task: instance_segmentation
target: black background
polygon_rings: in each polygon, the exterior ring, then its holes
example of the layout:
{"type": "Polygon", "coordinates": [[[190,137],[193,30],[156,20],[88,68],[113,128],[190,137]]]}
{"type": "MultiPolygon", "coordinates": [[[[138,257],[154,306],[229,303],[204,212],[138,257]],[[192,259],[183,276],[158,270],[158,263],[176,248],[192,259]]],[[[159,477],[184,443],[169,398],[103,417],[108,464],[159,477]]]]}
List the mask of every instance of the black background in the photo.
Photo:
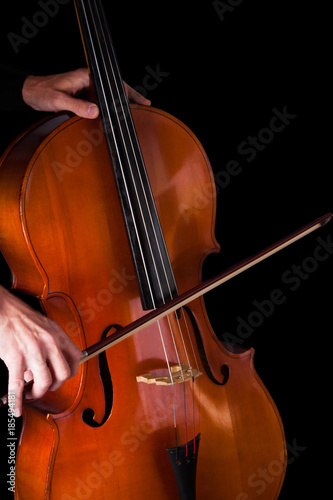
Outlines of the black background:
{"type": "MultiPolygon", "coordinates": [[[[167,111],[186,123],[203,144],[215,173],[219,178],[230,160],[237,160],[242,170],[225,187],[218,186],[216,236],[221,246],[221,254],[210,257],[204,266],[204,277],[208,278],[267,246],[332,209],[330,177],[330,125],[332,113],[329,103],[328,13],[323,6],[308,2],[250,0],[223,2],[231,8],[222,15],[222,3],[204,0],[169,2],[105,2],[111,31],[124,80],[133,87],[145,85],[148,66],[165,74],[147,94],[154,106],[167,111]],[[239,145],[268,126],[276,108],[297,116],[248,162],[250,155],[238,152],[239,145]]],[[[297,451],[291,452],[281,499],[302,498],[306,493],[314,498],[324,498],[329,490],[330,478],[327,460],[331,446],[329,421],[330,345],[332,327],[330,278],[333,258],[317,263],[316,269],[300,279],[296,290],[282,280],[282,275],[296,266],[304,267],[318,245],[318,236],[325,241],[332,237],[333,225],[329,225],[208,295],[206,301],[212,324],[220,338],[236,336],[239,317],[246,321],[256,308],[254,302],[267,300],[274,289],[282,290],[285,301],[257,326],[242,344],[255,347],[255,366],[279,409],[285,429],[287,444],[297,446],[297,451]]],[[[3,60],[40,74],[58,73],[85,65],[80,37],[72,4],[59,6],[59,12],[14,52],[7,36],[9,32],[22,35],[23,16],[30,20],[41,8],[36,0],[12,2],[12,7],[3,5],[1,23],[1,56],[3,60]]],[[[21,130],[41,117],[39,113],[3,113],[1,121],[1,152],[21,130]]],[[[9,286],[9,275],[6,265],[1,263],[1,283],[9,286]]],[[[6,370],[2,369],[1,389],[6,393],[6,370]]],[[[6,409],[0,414],[3,422],[1,433],[6,433],[6,409]]]]}

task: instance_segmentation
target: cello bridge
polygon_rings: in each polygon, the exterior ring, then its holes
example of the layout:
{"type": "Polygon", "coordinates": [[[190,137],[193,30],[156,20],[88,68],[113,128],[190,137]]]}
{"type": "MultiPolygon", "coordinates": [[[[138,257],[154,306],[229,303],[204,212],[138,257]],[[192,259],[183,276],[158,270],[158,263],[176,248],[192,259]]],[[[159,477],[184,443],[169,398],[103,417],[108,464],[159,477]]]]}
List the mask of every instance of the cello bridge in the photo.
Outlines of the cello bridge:
{"type": "Polygon", "coordinates": [[[141,375],[136,377],[137,382],[142,382],[148,384],[165,385],[167,386],[179,383],[190,381],[202,375],[200,371],[182,363],[176,365],[170,366],[170,372],[166,375],[161,375],[157,376],[150,372],[141,375]]]}

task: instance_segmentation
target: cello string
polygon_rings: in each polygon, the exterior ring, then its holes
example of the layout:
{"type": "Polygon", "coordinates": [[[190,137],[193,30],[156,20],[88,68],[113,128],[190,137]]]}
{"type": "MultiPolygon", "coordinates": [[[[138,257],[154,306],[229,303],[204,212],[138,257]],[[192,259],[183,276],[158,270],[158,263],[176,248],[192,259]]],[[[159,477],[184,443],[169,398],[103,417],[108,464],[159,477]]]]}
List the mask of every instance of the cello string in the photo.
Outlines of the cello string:
{"type": "MultiPolygon", "coordinates": [[[[116,86],[117,97],[115,98],[106,68],[106,62],[105,57],[103,57],[101,45],[99,43],[100,50],[102,55],[105,72],[108,81],[110,92],[114,106],[116,101],[119,101],[123,114],[123,119],[120,120],[117,114],[118,125],[121,131],[124,145],[125,141],[124,137],[126,131],[130,140],[130,144],[135,162],[135,166],[139,177],[146,204],[154,233],[155,238],[162,262],[163,262],[160,249],[154,226],[153,225],[152,218],[144,189],[144,185],[138,165],[138,160],[134,146],[130,134],[130,128],[127,119],[132,120],[131,112],[125,105],[127,106],[127,101],[122,100],[119,86],[119,82],[117,82],[116,75],[110,54],[107,49],[107,43],[104,37],[104,45],[106,52],[106,57],[108,60],[113,76],[113,81],[115,82],[116,86]],[[121,126],[123,122],[127,129],[124,132],[121,126]]],[[[142,165],[144,162],[141,149],[139,145],[137,135],[133,134],[136,142],[137,151],[141,157],[142,165]]],[[[163,263],[163,268],[170,295],[173,299],[174,297],[169,282],[163,263]]],[[[134,184],[134,178],[132,172],[132,168],[127,151],[126,146],[124,146],[127,154],[128,164],[131,172],[133,183],[134,184]]],[[[146,232],[147,237],[148,235],[147,228],[142,214],[142,218],[146,232]]],[[[100,26],[102,26],[102,22],[99,13],[97,12],[100,26]]],[[[148,181],[147,186],[150,192],[151,196],[153,196],[151,190],[149,182],[148,181]]],[[[140,205],[139,197],[136,190],[136,193],[139,207],[140,205]]],[[[154,258],[152,250],[150,245],[150,251],[153,259],[154,258]]],[[[160,280],[159,286],[163,298],[160,280]]],[[[175,350],[177,351],[174,339],[173,337],[173,342],[175,346],[175,350]]],[[[178,361],[180,365],[178,352],[177,352],[178,361]]],[[[132,129],[134,129],[134,125],[132,121],[132,129]]],[[[104,33],[103,30],[100,31],[104,34],[104,33]]],[[[163,302],[165,303],[164,297],[163,302]]],[[[95,27],[97,29],[96,24],[95,27]]]]}
{"type": "MultiPolygon", "coordinates": [[[[110,55],[107,50],[107,56],[113,75],[114,81],[116,85],[117,99],[115,99],[110,83],[109,78],[108,80],[113,103],[117,101],[119,102],[122,109],[124,120],[120,123],[118,118],[119,125],[123,139],[126,131],[130,140],[130,144],[135,162],[135,164],[145,198],[145,201],[148,209],[149,207],[145,192],[143,188],[143,181],[138,166],[138,160],[135,153],[135,149],[130,134],[129,126],[127,122],[127,118],[131,121],[132,129],[134,131],[134,126],[131,113],[128,107],[127,99],[124,101],[121,97],[119,87],[119,83],[116,81],[114,69],[110,55]],[[121,123],[124,123],[126,128],[125,132],[122,130],[121,123]],[[127,108],[124,109],[126,103],[127,108]]],[[[150,211],[148,210],[149,215],[160,255],[163,266],[164,273],[168,286],[170,296],[173,297],[161,254],[150,211]]],[[[192,369],[182,331],[177,315],[176,316],[178,326],[187,361],[192,374],[192,382],[194,379],[192,369]]],[[[177,357],[183,380],[185,382],[182,366],[180,362],[178,350],[175,341],[175,337],[169,318],[168,319],[171,335],[177,357]]],[[[142,165],[144,162],[140,146],[138,142],[138,138],[136,134],[134,134],[134,138],[137,147],[137,151],[141,157],[142,165]]],[[[187,334],[191,343],[192,353],[194,354],[196,365],[197,363],[195,354],[189,333],[188,326],[187,328],[187,334]]],[[[164,350],[166,351],[162,332],[160,329],[160,334],[164,350]]],[[[151,196],[152,198],[151,188],[149,182],[147,184],[151,196]]],[[[168,362],[169,376],[170,372],[168,357],[166,356],[167,364],[168,362]]],[[[185,415],[186,413],[186,402],[184,398],[184,403],[185,415]]],[[[99,14],[98,15],[100,24],[102,24],[99,14]]],[[[104,37],[105,47],[108,46],[104,37]]],[[[161,291],[161,286],[159,281],[159,287],[161,291]]],[[[129,167],[131,168],[131,164],[128,162],[129,167]]],[[[132,172],[131,170],[132,179],[134,181],[132,172]]],[[[106,75],[108,79],[107,70],[106,75]]],[[[138,202],[139,198],[137,194],[138,202]]],[[[147,233],[146,226],[145,229],[147,233]]]]}
{"type": "MultiPolygon", "coordinates": [[[[122,99],[124,92],[122,81],[118,82],[116,76],[113,63],[109,52],[107,42],[105,38],[103,29],[100,30],[104,38],[104,46],[106,53],[106,59],[103,55],[103,49],[99,42],[100,51],[102,58],[113,106],[115,110],[118,101],[123,116],[120,119],[116,112],[118,124],[122,137],[122,141],[127,159],[127,163],[132,180],[132,184],[134,188],[146,237],[147,242],[149,246],[150,255],[153,263],[161,295],[163,296],[159,274],[157,268],[155,256],[151,246],[150,238],[148,231],[136,185],[134,178],[133,172],[125,137],[126,136],[131,150],[137,175],[141,186],[141,193],[143,194],[145,205],[153,233],[155,242],[159,253],[164,275],[168,288],[170,296],[174,299],[171,289],[164,262],[162,255],[160,245],[156,233],[151,212],[138,163],[138,152],[143,166],[144,164],[141,149],[139,145],[137,136],[134,132],[134,139],[136,143],[136,151],[133,142],[133,138],[130,132],[130,124],[132,130],[135,130],[134,124],[132,120],[132,116],[128,104],[127,99],[122,99]],[[108,73],[108,66],[111,69],[116,89],[117,96],[114,95],[108,73]],[[106,60],[108,59],[109,64],[107,67],[106,60]],[[125,129],[121,126],[124,122],[125,129]]],[[[152,199],[153,197],[147,177],[146,178],[147,182],[146,185],[152,199]]],[[[100,26],[102,27],[102,21],[97,8],[97,14],[100,26]]],[[[131,205],[132,217],[135,225],[134,212],[131,205]]],[[[122,167],[123,178],[126,185],[124,170],[122,167]]],[[[143,250],[141,256],[144,261],[143,250]]],[[[129,203],[131,204],[129,194],[128,196],[129,203]]],[[[111,118],[109,114],[109,120],[111,125],[111,118]]],[[[146,273],[147,279],[149,279],[147,272],[146,273]]],[[[143,172],[147,172],[144,168],[143,172]]],[[[137,237],[139,240],[138,232],[137,237]]]]}
{"type": "MultiPolygon", "coordinates": [[[[111,59],[109,54],[109,58],[110,66],[111,67],[116,85],[116,89],[118,94],[119,101],[123,107],[123,102],[121,98],[117,84],[111,59]]],[[[114,104],[116,100],[114,96],[111,86],[109,81],[109,83],[110,91],[112,100],[114,104]]],[[[120,121],[119,124],[120,128],[123,138],[124,146],[125,144],[124,137],[124,133],[121,126],[120,121]]],[[[169,330],[172,332],[173,342],[177,351],[177,349],[175,344],[174,337],[172,329],[169,330]]],[[[134,152],[133,144],[131,142],[131,145],[133,150],[133,154],[136,161],[137,162],[134,152]]],[[[129,134],[128,126],[125,119],[125,123],[127,128],[128,136],[129,134]]],[[[181,332],[182,339],[185,349],[186,349],[182,333],[181,332]]],[[[105,67],[105,63],[103,55],[102,50],[101,50],[103,61],[105,67]]],[[[132,116],[129,114],[124,112],[124,116],[132,116]]],[[[128,153],[125,146],[125,150],[127,155],[128,160],[129,160],[128,153]]],[[[165,349],[165,344],[164,344],[163,335],[162,337],[162,341],[164,345],[164,349],[165,349]]],[[[142,185],[142,180],[140,175],[140,180],[142,185]]],[[[179,361],[179,357],[178,353],[177,352],[178,361],[179,361]]],[[[188,360],[188,355],[186,352],[187,358],[188,360]]],[[[181,367],[180,362],[179,362],[179,366],[181,367]]],[[[184,377],[182,373],[183,379],[184,381],[184,377]]],[[[104,92],[104,97],[105,95],[105,90],[104,92]]],[[[103,33],[103,30],[100,31],[103,33]]],[[[108,76],[107,73],[106,71],[106,75],[108,76]]],[[[139,150],[141,152],[140,147],[139,150]]],[[[95,27],[96,29],[96,24],[95,27]]],[[[106,96],[105,99],[106,101],[106,96]]],[[[133,179],[133,174],[132,177],[133,179]]],[[[170,286],[169,289],[170,291],[170,286]]]]}
{"type": "Polygon", "coordinates": [[[173,415],[175,434],[175,438],[176,446],[177,448],[177,423],[176,414],[175,393],[175,385],[172,377],[172,373],[170,363],[168,357],[164,340],[161,325],[159,320],[158,322],[157,322],[161,340],[168,369],[170,379],[171,379],[172,386],[173,406],[173,415]]]}
{"type": "MultiPolygon", "coordinates": [[[[183,309],[183,319],[185,324],[185,328],[187,333],[187,336],[189,340],[190,346],[194,359],[196,369],[199,371],[199,366],[197,358],[195,352],[191,336],[189,329],[188,323],[186,318],[185,309],[183,309]]],[[[192,369],[191,368],[192,377],[193,375],[192,369]]]]}
{"type": "MultiPolygon", "coordinates": [[[[84,4],[82,3],[91,45],[96,64],[96,67],[99,74],[99,79],[103,94],[105,104],[105,108],[107,111],[110,127],[108,128],[113,132],[114,140],[117,150],[117,155],[122,170],[123,172],[123,168],[118,146],[111,123],[111,116],[108,108],[108,104],[105,90],[103,84],[103,80],[101,74],[93,38],[89,24],[88,18],[84,4]]],[[[116,106],[116,102],[109,79],[102,47],[98,40],[100,52],[102,59],[109,86],[109,90],[114,107],[116,106]]],[[[96,26],[94,13],[93,13],[91,4],[89,4],[91,15],[96,33],[99,28],[96,26]]],[[[110,55],[108,54],[109,61],[115,83],[117,83],[116,81],[115,74],[110,55]]],[[[164,351],[166,355],[166,349],[159,321],[158,323],[164,351]]],[[[167,355],[166,357],[169,374],[172,380],[172,375],[169,361],[167,355]]],[[[125,140],[123,139],[124,148],[127,155],[128,163],[130,167],[130,164],[127,149],[125,145],[125,140]]],[[[104,33],[103,31],[100,17],[97,10],[97,13],[100,24],[100,32],[104,33]]],[[[140,246],[140,251],[145,265],[145,262],[143,251],[141,245],[140,246]]],[[[153,304],[155,305],[154,298],[150,287],[150,292],[153,304]]],[[[123,132],[121,128],[121,124],[117,115],[117,117],[119,126],[123,136],[123,132]]],[[[125,184],[129,201],[130,199],[126,183],[125,184]]],[[[133,217],[135,229],[137,232],[137,229],[134,217],[133,217]]],[[[119,98],[121,103],[119,88],[117,88],[119,98]]],[[[133,214],[133,208],[130,202],[130,208],[133,214]]],[[[140,243],[139,236],[137,241],[140,243]]],[[[104,47],[107,47],[106,42],[104,47]]],[[[146,265],[145,270],[147,275],[146,265]]],[[[140,205],[139,200],[138,203],[140,205]]]]}
{"type": "MultiPolygon", "coordinates": [[[[88,28],[90,40],[93,51],[97,69],[99,76],[99,81],[102,89],[106,112],[107,112],[108,124],[109,124],[108,129],[112,134],[115,146],[120,169],[124,180],[124,184],[131,214],[139,248],[149,289],[150,296],[153,297],[150,281],[145,258],[140,239],[135,217],[134,216],[134,210],[130,198],[128,187],[125,178],[123,165],[118,145],[113,127],[105,89],[103,85],[103,80],[98,62],[98,58],[95,50],[94,43],[85,9],[83,6],[86,19],[86,23],[88,28]]],[[[114,108],[116,110],[116,102],[109,80],[109,90],[114,108]]],[[[108,79],[108,74],[105,61],[103,56],[101,44],[99,44],[105,72],[108,79]]],[[[97,27],[95,23],[95,18],[92,11],[91,5],[89,5],[92,16],[93,22],[95,25],[95,30],[97,33],[97,27]]],[[[123,143],[128,162],[130,164],[128,156],[128,153],[124,138],[123,139],[123,143]]],[[[119,120],[118,114],[116,115],[122,135],[123,133],[119,120]]],[[[110,59],[110,66],[113,72],[113,67],[110,59]]],[[[139,207],[141,203],[138,201],[139,207]]],[[[113,73],[114,79],[115,81],[115,76],[113,73]]]]}
{"type": "MultiPolygon", "coordinates": [[[[116,106],[116,101],[118,100],[122,108],[123,116],[123,121],[126,125],[127,133],[132,151],[133,157],[135,161],[138,175],[143,188],[143,181],[138,166],[138,162],[130,133],[128,124],[126,120],[128,116],[132,119],[130,111],[124,110],[124,103],[121,97],[119,89],[119,84],[116,79],[113,66],[110,55],[107,50],[107,53],[116,86],[116,91],[118,95],[118,99],[115,98],[109,79],[105,59],[101,45],[99,42],[101,54],[106,76],[108,80],[110,93],[113,105],[116,106]]],[[[122,127],[122,123],[116,113],[116,115],[123,140],[123,144],[131,174],[141,214],[141,216],[147,236],[148,234],[146,224],[143,215],[137,190],[134,179],[126,143],[125,138],[126,129],[125,132],[122,127]]],[[[166,280],[169,290],[170,296],[173,297],[164,265],[159,245],[153,224],[149,206],[147,200],[145,191],[142,189],[145,199],[146,205],[151,222],[157,246],[160,256],[166,280]]],[[[173,385],[173,380],[169,360],[167,354],[162,331],[159,324],[160,335],[170,377],[173,385]]],[[[184,374],[180,363],[178,351],[175,343],[173,330],[170,323],[170,320],[168,319],[170,330],[182,375],[184,382],[184,374]]],[[[101,77],[99,65],[98,66],[96,53],[91,34],[90,35],[91,42],[95,56],[96,64],[99,73],[101,86],[103,81],[101,77]]],[[[155,260],[149,240],[149,237],[148,239],[150,251],[157,275],[158,277],[155,260]]],[[[179,329],[189,365],[190,366],[189,360],[180,326],[179,329]]],[[[114,136],[114,138],[117,150],[117,154],[123,172],[123,167],[121,161],[117,144],[114,136]]],[[[146,277],[147,273],[145,261],[142,249],[140,244],[140,250],[145,267],[146,277]]],[[[105,104],[107,104],[107,99],[104,87],[103,89],[103,93],[105,104]]],[[[111,118],[107,105],[106,107],[110,124],[111,126],[111,118]]],[[[140,155],[142,154],[141,149],[137,143],[137,149],[140,155]]],[[[135,229],[138,237],[138,234],[135,220],[133,216],[133,221],[135,225],[135,229]]],[[[152,302],[154,303],[151,288],[149,283],[150,293],[152,298],[152,302]]],[[[186,416],[186,401],[184,396],[185,414],[186,416]]],[[[93,19],[95,18],[92,14],[93,21],[95,25],[95,29],[98,29],[93,19]]],[[[130,208],[133,214],[133,208],[130,203],[130,208]]],[[[174,415],[174,422],[176,426],[175,413],[174,415]]],[[[136,134],[134,136],[136,141],[138,140],[136,134]]],[[[128,195],[128,189],[125,181],[127,193],[128,195]]],[[[159,287],[161,291],[161,285],[159,280],[159,287]]],[[[88,21],[87,23],[88,28],[90,32],[88,21]]],[[[92,9],[90,5],[91,14],[92,13],[92,9]]],[[[100,24],[102,23],[99,17],[100,24]]],[[[110,129],[113,132],[112,126],[110,129]]],[[[99,14],[97,10],[98,18],[99,14]]]]}
{"type": "MultiPolygon", "coordinates": [[[[191,368],[192,378],[192,409],[193,431],[193,454],[195,455],[196,451],[195,446],[196,427],[195,404],[195,396],[194,392],[195,386],[195,379],[194,379],[192,370],[191,368]]],[[[191,347],[194,358],[196,368],[198,372],[200,371],[198,362],[193,345],[191,335],[189,329],[188,323],[186,318],[185,309],[183,313],[183,318],[185,326],[187,332],[187,336],[190,342],[191,347]]],[[[200,375],[199,377],[198,383],[199,387],[198,393],[199,397],[199,433],[200,431],[200,409],[201,408],[200,401],[200,397],[201,393],[200,388],[200,375]]]]}
{"type": "MultiPolygon", "coordinates": [[[[99,66],[93,39],[90,28],[86,11],[83,4],[84,16],[85,14],[86,24],[89,34],[90,41],[95,59],[97,71],[98,71],[100,84],[102,88],[103,96],[110,126],[109,128],[112,132],[114,137],[114,141],[116,145],[118,158],[122,170],[123,172],[123,168],[116,139],[115,138],[113,129],[111,125],[111,118],[107,103],[107,99],[99,66]]],[[[158,320],[158,327],[168,370],[170,379],[172,383],[173,403],[173,416],[175,432],[175,442],[177,447],[177,429],[176,412],[175,395],[174,384],[170,364],[167,353],[164,339],[160,323],[158,320]]],[[[109,79],[108,79],[110,95],[114,106],[116,102],[109,79]]],[[[108,78],[108,74],[106,68],[106,64],[101,45],[99,44],[100,51],[106,74],[108,78]]],[[[117,84],[110,55],[108,55],[110,66],[112,70],[115,83],[117,84]]],[[[96,32],[97,32],[97,27],[95,21],[94,22],[95,17],[93,14],[91,5],[89,5],[96,32]]],[[[152,302],[155,308],[155,303],[150,286],[149,280],[148,280],[152,302]]],[[[147,273],[143,252],[140,245],[140,251],[144,262],[146,275],[147,273]]],[[[122,134],[124,134],[117,114],[118,123],[122,134]]],[[[124,148],[128,158],[128,156],[127,148],[123,139],[124,148]]],[[[117,86],[117,90],[120,102],[123,102],[120,98],[119,88],[117,86]]],[[[133,219],[136,232],[137,230],[135,220],[133,216],[133,219]]],[[[127,186],[125,181],[128,198],[130,200],[127,186]]],[[[133,214],[133,208],[130,202],[130,208],[133,214]]],[[[99,30],[103,33],[103,29],[99,30]]],[[[140,244],[140,239],[138,238],[139,244],[140,244]]],[[[100,25],[101,21],[99,17],[100,25]]],[[[128,163],[130,164],[128,159],[128,163]]],[[[160,282],[159,285],[161,287],[160,282]]]]}
{"type": "MultiPolygon", "coordinates": [[[[118,113],[116,116],[122,137],[124,149],[126,153],[128,165],[131,172],[133,183],[135,187],[135,192],[140,209],[140,201],[135,184],[125,138],[126,132],[130,140],[130,145],[132,148],[132,153],[135,161],[135,165],[139,176],[143,191],[143,182],[139,171],[138,162],[133,145],[130,137],[129,126],[127,122],[127,117],[132,117],[129,109],[124,110],[124,102],[121,96],[119,85],[116,78],[116,74],[110,54],[107,48],[107,42],[104,37],[104,48],[106,52],[106,58],[103,52],[103,48],[100,43],[99,39],[97,39],[102,60],[114,109],[116,109],[116,102],[119,101],[121,109],[123,113],[123,118],[119,118],[118,113]],[[116,88],[117,98],[115,96],[110,81],[107,69],[107,64],[106,59],[108,59],[110,69],[111,69],[116,88]],[[122,127],[123,122],[126,126],[125,132],[122,127]]],[[[97,8],[96,11],[99,23],[99,30],[104,36],[104,32],[102,28],[102,22],[97,8]]],[[[90,10],[92,17],[95,30],[97,33],[98,27],[95,21],[96,17],[93,13],[91,5],[90,6],[90,10]]],[[[103,86],[103,82],[98,64],[96,64],[99,74],[101,86],[103,86]]],[[[166,349],[161,328],[160,333],[165,353],[166,353],[166,349]]],[[[146,196],[145,199],[151,222],[152,218],[146,196]]],[[[108,116],[110,124],[110,129],[112,130],[110,113],[107,106],[108,116]]],[[[169,287],[169,291],[172,298],[173,296],[167,276],[165,275],[169,287]]],[[[155,303],[151,288],[150,289],[150,294],[155,308],[155,303]]],[[[171,376],[170,365],[167,355],[166,357],[169,371],[170,371],[169,375],[171,376]]],[[[105,104],[107,104],[106,92],[103,90],[105,104]]],[[[148,238],[147,228],[142,214],[142,218],[148,238]]],[[[97,63],[96,49],[93,48],[94,55],[97,63]]],[[[93,38],[89,29],[91,43],[93,44],[93,38]]],[[[155,231],[154,234],[158,248],[159,246],[155,231]]],[[[159,282],[159,287],[163,297],[160,281],[159,282]]],[[[150,245],[152,260],[154,256],[150,245]]],[[[144,260],[144,256],[141,245],[140,248],[144,260]]],[[[131,209],[133,214],[133,208],[131,204],[131,209]]],[[[119,156],[119,161],[121,162],[121,158],[119,156]]],[[[125,179],[125,184],[127,189],[126,181],[125,179]]],[[[124,170],[121,164],[122,171],[124,170]]],[[[135,225],[135,220],[133,216],[134,223],[135,225]]],[[[86,15],[86,22],[88,23],[86,15]]],[[[140,148],[137,149],[141,152],[140,148]]]]}

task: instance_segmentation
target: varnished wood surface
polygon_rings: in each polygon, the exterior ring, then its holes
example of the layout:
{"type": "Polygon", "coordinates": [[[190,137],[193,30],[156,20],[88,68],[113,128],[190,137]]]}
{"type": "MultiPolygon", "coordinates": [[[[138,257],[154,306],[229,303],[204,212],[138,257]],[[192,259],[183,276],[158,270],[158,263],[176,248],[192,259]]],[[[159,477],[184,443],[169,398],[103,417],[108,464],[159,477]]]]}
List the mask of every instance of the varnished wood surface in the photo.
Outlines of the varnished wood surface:
{"type": "MultiPolygon", "coordinates": [[[[98,371],[97,359],[89,360],[75,378],[33,406],[49,414],[49,418],[38,418],[31,433],[33,415],[29,408],[25,414],[26,423],[17,459],[17,499],[29,500],[32,490],[36,500],[44,498],[74,497],[86,481],[93,476],[92,467],[98,453],[100,464],[109,464],[111,457],[118,457],[117,467],[95,487],[94,498],[103,500],[106,496],[168,499],[178,494],[166,449],[174,446],[173,409],[176,413],[179,444],[187,443],[186,425],[201,435],[197,475],[197,498],[232,498],[250,493],[252,470],[276,463],[280,471],[266,489],[265,499],[275,498],[281,488],[286,458],[282,423],[272,399],[254,371],[251,351],[230,354],[218,341],[211,329],[201,299],[189,306],[201,333],[205,359],[201,360],[189,317],[183,312],[179,321],[191,364],[204,374],[191,387],[190,382],[175,388],[174,403],[172,388],[137,383],[137,376],[152,370],[166,370],[165,357],[159,333],[161,328],[170,364],[178,363],[169,328],[171,323],[180,360],[186,360],[186,351],[180,336],[178,323],[173,316],[116,346],[107,353],[113,388],[112,412],[106,423],[96,430],[82,421],[82,412],[87,408],[93,408],[97,422],[102,420],[105,409],[103,388],[98,371]],[[31,467],[31,441],[36,434],[53,435],[52,445],[38,449],[40,468],[31,467]],[[222,366],[227,367],[230,376],[223,386],[222,366]],[[149,484],[141,480],[149,470],[149,484]],[[203,364],[208,362],[209,371],[203,364]]],[[[108,324],[126,325],[143,314],[111,169],[107,162],[107,152],[98,123],[74,118],[58,127],[42,142],[30,159],[25,174],[14,178],[15,155],[9,153],[2,164],[1,181],[20,193],[20,205],[5,200],[1,207],[7,231],[12,217],[21,221],[21,228],[9,238],[2,250],[16,277],[17,248],[25,263],[30,258],[36,268],[30,280],[15,282],[27,292],[38,292],[43,309],[64,328],[81,349],[98,341],[108,324]]],[[[203,259],[218,248],[214,235],[215,215],[215,196],[206,196],[214,190],[210,165],[200,144],[186,126],[173,117],[156,109],[133,107],[133,115],[180,294],[199,282],[203,259]]]]}
{"type": "MultiPolygon", "coordinates": [[[[216,232],[223,251],[206,262],[204,272],[207,277],[230,266],[332,209],[330,181],[330,139],[326,123],[329,112],[327,105],[328,59],[326,37],[329,32],[325,25],[330,18],[324,7],[304,9],[289,2],[243,2],[225,15],[225,20],[221,22],[211,2],[200,1],[180,11],[178,3],[171,1],[162,16],[157,2],[144,2],[144,16],[141,4],[112,4],[108,6],[114,39],[125,78],[133,85],[143,86],[147,67],[160,69],[169,74],[153,88],[144,89],[155,106],[169,111],[183,120],[194,130],[206,149],[216,177],[218,214],[216,232]],[[250,135],[255,135],[270,122],[272,107],[285,107],[298,118],[249,162],[237,152],[238,145],[250,135]],[[242,170],[223,186],[223,173],[229,160],[237,160],[242,170]],[[132,24],[131,38],[123,27],[129,17],[138,21],[132,24]],[[172,26],[172,36],[165,35],[172,26]]],[[[283,274],[313,256],[319,235],[315,234],[276,258],[207,296],[206,304],[216,332],[223,339],[228,332],[243,346],[255,346],[255,365],[278,406],[285,428],[289,454],[287,474],[280,496],[282,500],[310,495],[324,497],[330,488],[329,474],[322,474],[320,480],[312,473],[320,461],[324,468],[328,440],[318,437],[318,428],[325,434],[329,423],[329,401],[322,396],[330,376],[328,350],[324,348],[331,328],[330,297],[327,284],[332,271],[331,257],[319,264],[307,279],[300,278],[295,290],[281,280],[283,274]],[[237,333],[238,317],[245,321],[256,308],[253,302],[267,300],[276,288],[281,291],[286,300],[245,337],[237,333]],[[311,382],[321,380],[315,401],[320,401],[321,411],[313,404],[309,409],[309,373],[311,382]],[[219,323],[222,309],[224,324],[219,323]]],[[[15,4],[6,3],[1,21],[1,44],[3,57],[15,64],[46,74],[73,68],[85,63],[78,36],[74,35],[76,23],[70,4],[62,6],[56,15],[15,53],[8,42],[7,34],[11,31],[20,34],[24,14],[30,20],[40,8],[34,0],[30,3],[18,0],[15,4]],[[46,46],[49,52],[49,59],[42,53],[46,46]]],[[[40,114],[14,113],[4,115],[7,123],[1,127],[1,149],[5,149],[9,142],[30,123],[37,122],[40,114]]],[[[1,280],[9,286],[10,280],[6,266],[1,264],[1,280]]],[[[328,241],[332,230],[328,226],[319,233],[324,242],[328,241]]],[[[2,394],[7,391],[5,370],[2,369],[2,394]]],[[[6,478],[2,476],[2,492],[6,491],[6,478]]],[[[6,414],[1,413],[1,421],[6,429],[6,414]]],[[[2,452],[6,459],[5,443],[2,439],[2,452]]],[[[155,81],[151,78],[146,82],[153,85],[155,81]]]]}

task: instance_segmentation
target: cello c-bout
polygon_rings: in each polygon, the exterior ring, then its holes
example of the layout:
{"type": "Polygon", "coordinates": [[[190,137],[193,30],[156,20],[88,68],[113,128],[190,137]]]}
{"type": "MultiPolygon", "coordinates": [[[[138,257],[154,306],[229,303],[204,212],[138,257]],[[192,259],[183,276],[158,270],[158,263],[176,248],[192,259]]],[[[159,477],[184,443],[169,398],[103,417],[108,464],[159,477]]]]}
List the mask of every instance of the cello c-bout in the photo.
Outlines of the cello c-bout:
{"type": "MultiPolygon", "coordinates": [[[[186,126],[174,117],[157,109],[138,106],[128,107],[100,2],[82,0],[75,2],[102,117],[94,122],[59,114],[27,131],[7,149],[1,164],[0,230],[5,235],[2,250],[13,274],[15,287],[38,297],[46,314],[57,322],[82,350],[145,314],[146,310],[155,308],[200,282],[202,264],[207,255],[220,249],[214,237],[215,211],[214,181],[209,162],[198,140],[186,126]]],[[[282,423],[275,405],[253,367],[253,350],[230,351],[219,342],[209,323],[203,300],[199,299],[111,348],[105,353],[82,364],[79,373],[55,392],[25,406],[23,426],[16,467],[16,498],[20,500],[71,500],[81,498],[135,500],[159,499],[238,500],[258,498],[268,500],[277,498],[285,474],[286,450],[282,423]],[[274,474],[263,490],[258,481],[258,471],[274,466],[274,474]]]]}

